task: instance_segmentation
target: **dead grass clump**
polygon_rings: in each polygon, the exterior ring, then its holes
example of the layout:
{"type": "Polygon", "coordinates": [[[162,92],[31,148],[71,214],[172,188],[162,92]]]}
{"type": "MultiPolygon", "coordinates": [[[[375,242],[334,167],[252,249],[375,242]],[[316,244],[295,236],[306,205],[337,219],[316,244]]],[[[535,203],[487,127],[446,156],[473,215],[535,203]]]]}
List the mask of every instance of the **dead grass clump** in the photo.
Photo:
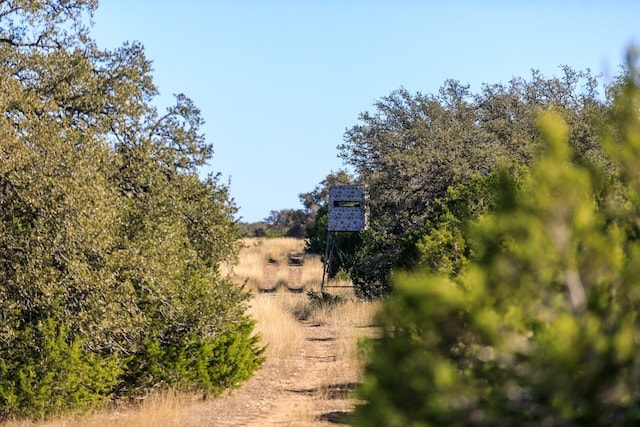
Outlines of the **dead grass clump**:
{"type": "Polygon", "coordinates": [[[267,363],[278,364],[284,364],[289,360],[298,356],[304,343],[304,336],[301,326],[293,314],[297,304],[296,300],[300,300],[302,295],[279,293],[274,295],[270,294],[256,294],[250,304],[249,313],[256,321],[256,332],[260,334],[262,343],[266,348],[267,363]]]}
{"type": "Polygon", "coordinates": [[[375,327],[374,322],[375,315],[380,307],[380,302],[376,301],[367,301],[359,300],[354,297],[350,297],[335,305],[317,313],[318,318],[318,322],[343,329],[344,328],[360,328],[375,327]]]}
{"type": "Polygon", "coordinates": [[[322,292],[308,291],[307,296],[309,301],[306,307],[307,316],[301,320],[308,320],[314,323],[341,328],[363,328],[373,326],[375,314],[379,308],[379,301],[366,301],[357,299],[353,293],[352,288],[330,289],[322,292]]]}

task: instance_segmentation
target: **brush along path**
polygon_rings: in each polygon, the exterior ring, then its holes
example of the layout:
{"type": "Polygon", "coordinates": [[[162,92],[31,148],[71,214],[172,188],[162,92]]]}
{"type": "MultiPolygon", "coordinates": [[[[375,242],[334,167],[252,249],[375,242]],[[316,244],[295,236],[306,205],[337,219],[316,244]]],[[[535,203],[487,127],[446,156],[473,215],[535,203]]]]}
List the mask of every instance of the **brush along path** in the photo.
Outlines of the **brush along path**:
{"type": "Polygon", "coordinates": [[[356,385],[358,372],[351,366],[344,347],[345,338],[355,340],[354,328],[339,328],[302,321],[304,334],[305,344],[299,356],[285,363],[275,364],[269,363],[241,388],[230,395],[211,401],[202,402],[190,408],[188,416],[183,419],[187,425],[230,426],[333,426],[347,423],[356,401],[352,396],[356,385]]]}
{"type": "Polygon", "coordinates": [[[93,426],[98,427],[152,427],[248,426],[252,427],[275,426],[302,426],[325,427],[347,424],[357,401],[353,397],[353,391],[359,379],[360,369],[355,365],[353,352],[355,343],[360,336],[374,336],[376,328],[351,325],[317,324],[306,320],[289,326],[300,326],[304,343],[297,353],[286,360],[268,360],[262,369],[239,389],[220,398],[204,400],[183,397],[161,399],[157,402],[143,403],[142,408],[129,410],[125,407],[74,420],[70,419],[34,424],[27,422],[9,423],[11,427],[17,426],[22,427],[38,425],[57,427],[93,426]]]}

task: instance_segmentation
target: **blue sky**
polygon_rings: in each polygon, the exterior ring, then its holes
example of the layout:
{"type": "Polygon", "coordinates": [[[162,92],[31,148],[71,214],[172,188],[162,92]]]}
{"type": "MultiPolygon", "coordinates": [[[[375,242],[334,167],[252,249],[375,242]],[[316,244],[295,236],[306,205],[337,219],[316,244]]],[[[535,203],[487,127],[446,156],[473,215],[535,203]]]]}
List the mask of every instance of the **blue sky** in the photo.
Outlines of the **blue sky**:
{"type": "Polygon", "coordinates": [[[337,150],[346,129],[358,124],[359,113],[373,110],[374,101],[403,86],[411,92],[436,93],[445,80],[451,78],[470,85],[473,92],[480,91],[482,83],[506,83],[513,77],[530,77],[530,69],[538,69],[546,76],[558,75],[560,65],[604,74],[605,80],[617,73],[630,43],[640,46],[640,0],[506,1],[351,1],[347,0],[303,1],[113,0],[102,0],[94,19],[93,35],[101,48],[115,48],[127,41],[141,41],[154,66],[154,80],[161,94],[156,103],[163,108],[172,102],[174,93],[184,93],[196,103],[206,123],[202,130],[214,147],[214,158],[201,173],[221,172],[223,183],[227,181],[243,222],[262,221],[273,210],[301,208],[297,194],[311,191],[330,172],[345,168],[337,150]]]}

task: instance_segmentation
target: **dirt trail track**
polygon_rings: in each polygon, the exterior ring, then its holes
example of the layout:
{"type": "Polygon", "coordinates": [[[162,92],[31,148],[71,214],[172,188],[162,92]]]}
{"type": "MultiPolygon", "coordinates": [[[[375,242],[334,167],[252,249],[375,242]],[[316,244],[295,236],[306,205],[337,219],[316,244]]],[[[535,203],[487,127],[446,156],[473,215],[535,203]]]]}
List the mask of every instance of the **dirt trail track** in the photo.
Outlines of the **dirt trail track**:
{"type": "Polygon", "coordinates": [[[306,344],[298,357],[286,363],[279,363],[280,367],[269,363],[241,388],[230,395],[219,399],[199,403],[191,407],[184,413],[180,424],[191,426],[248,426],[252,427],[275,426],[333,426],[347,424],[356,401],[351,397],[357,381],[344,364],[347,358],[343,355],[337,330],[333,327],[303,322],[303,327],[306,344]]]}

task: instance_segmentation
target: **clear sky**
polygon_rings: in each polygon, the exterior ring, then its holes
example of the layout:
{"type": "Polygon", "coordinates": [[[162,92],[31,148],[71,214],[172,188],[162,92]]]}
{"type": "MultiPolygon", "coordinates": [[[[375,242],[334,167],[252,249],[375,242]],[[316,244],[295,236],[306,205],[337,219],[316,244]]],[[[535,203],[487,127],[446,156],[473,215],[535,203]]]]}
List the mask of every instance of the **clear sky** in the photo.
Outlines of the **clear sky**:
{"type": "Polygon", "coordinates": [[[330,172],[346,168],[337,152],[346,129],[358,124],[359,113],[373,110],[373,103],[401,86],[412,92],[436,93],[446,79],[455,79],[479,93],[482,83],[506,83],[513,77],[529,78],[531,69],[540,70],[547,77],[558,75],[560,65],[604,74],[605,79],[617,73],[630,43],[640,46],[640,0],[475,1],[289,0],[268,1],[158,0],[102,0],[94,19],[93,35],[101,48],[116,48],[126,41],[141,41],[154,66],[154,80],[161,94],[156,103],[163,108],[173,101],[173,93],[185,93],[199,107],[206,124],[202,130],[215,149],[213,160],[201,173],[220,172],[224,183],[228,182],[242,221],[253,222],[266,218],[271,210],[302,208],[297,195],[314,189],[330,172]]]}

